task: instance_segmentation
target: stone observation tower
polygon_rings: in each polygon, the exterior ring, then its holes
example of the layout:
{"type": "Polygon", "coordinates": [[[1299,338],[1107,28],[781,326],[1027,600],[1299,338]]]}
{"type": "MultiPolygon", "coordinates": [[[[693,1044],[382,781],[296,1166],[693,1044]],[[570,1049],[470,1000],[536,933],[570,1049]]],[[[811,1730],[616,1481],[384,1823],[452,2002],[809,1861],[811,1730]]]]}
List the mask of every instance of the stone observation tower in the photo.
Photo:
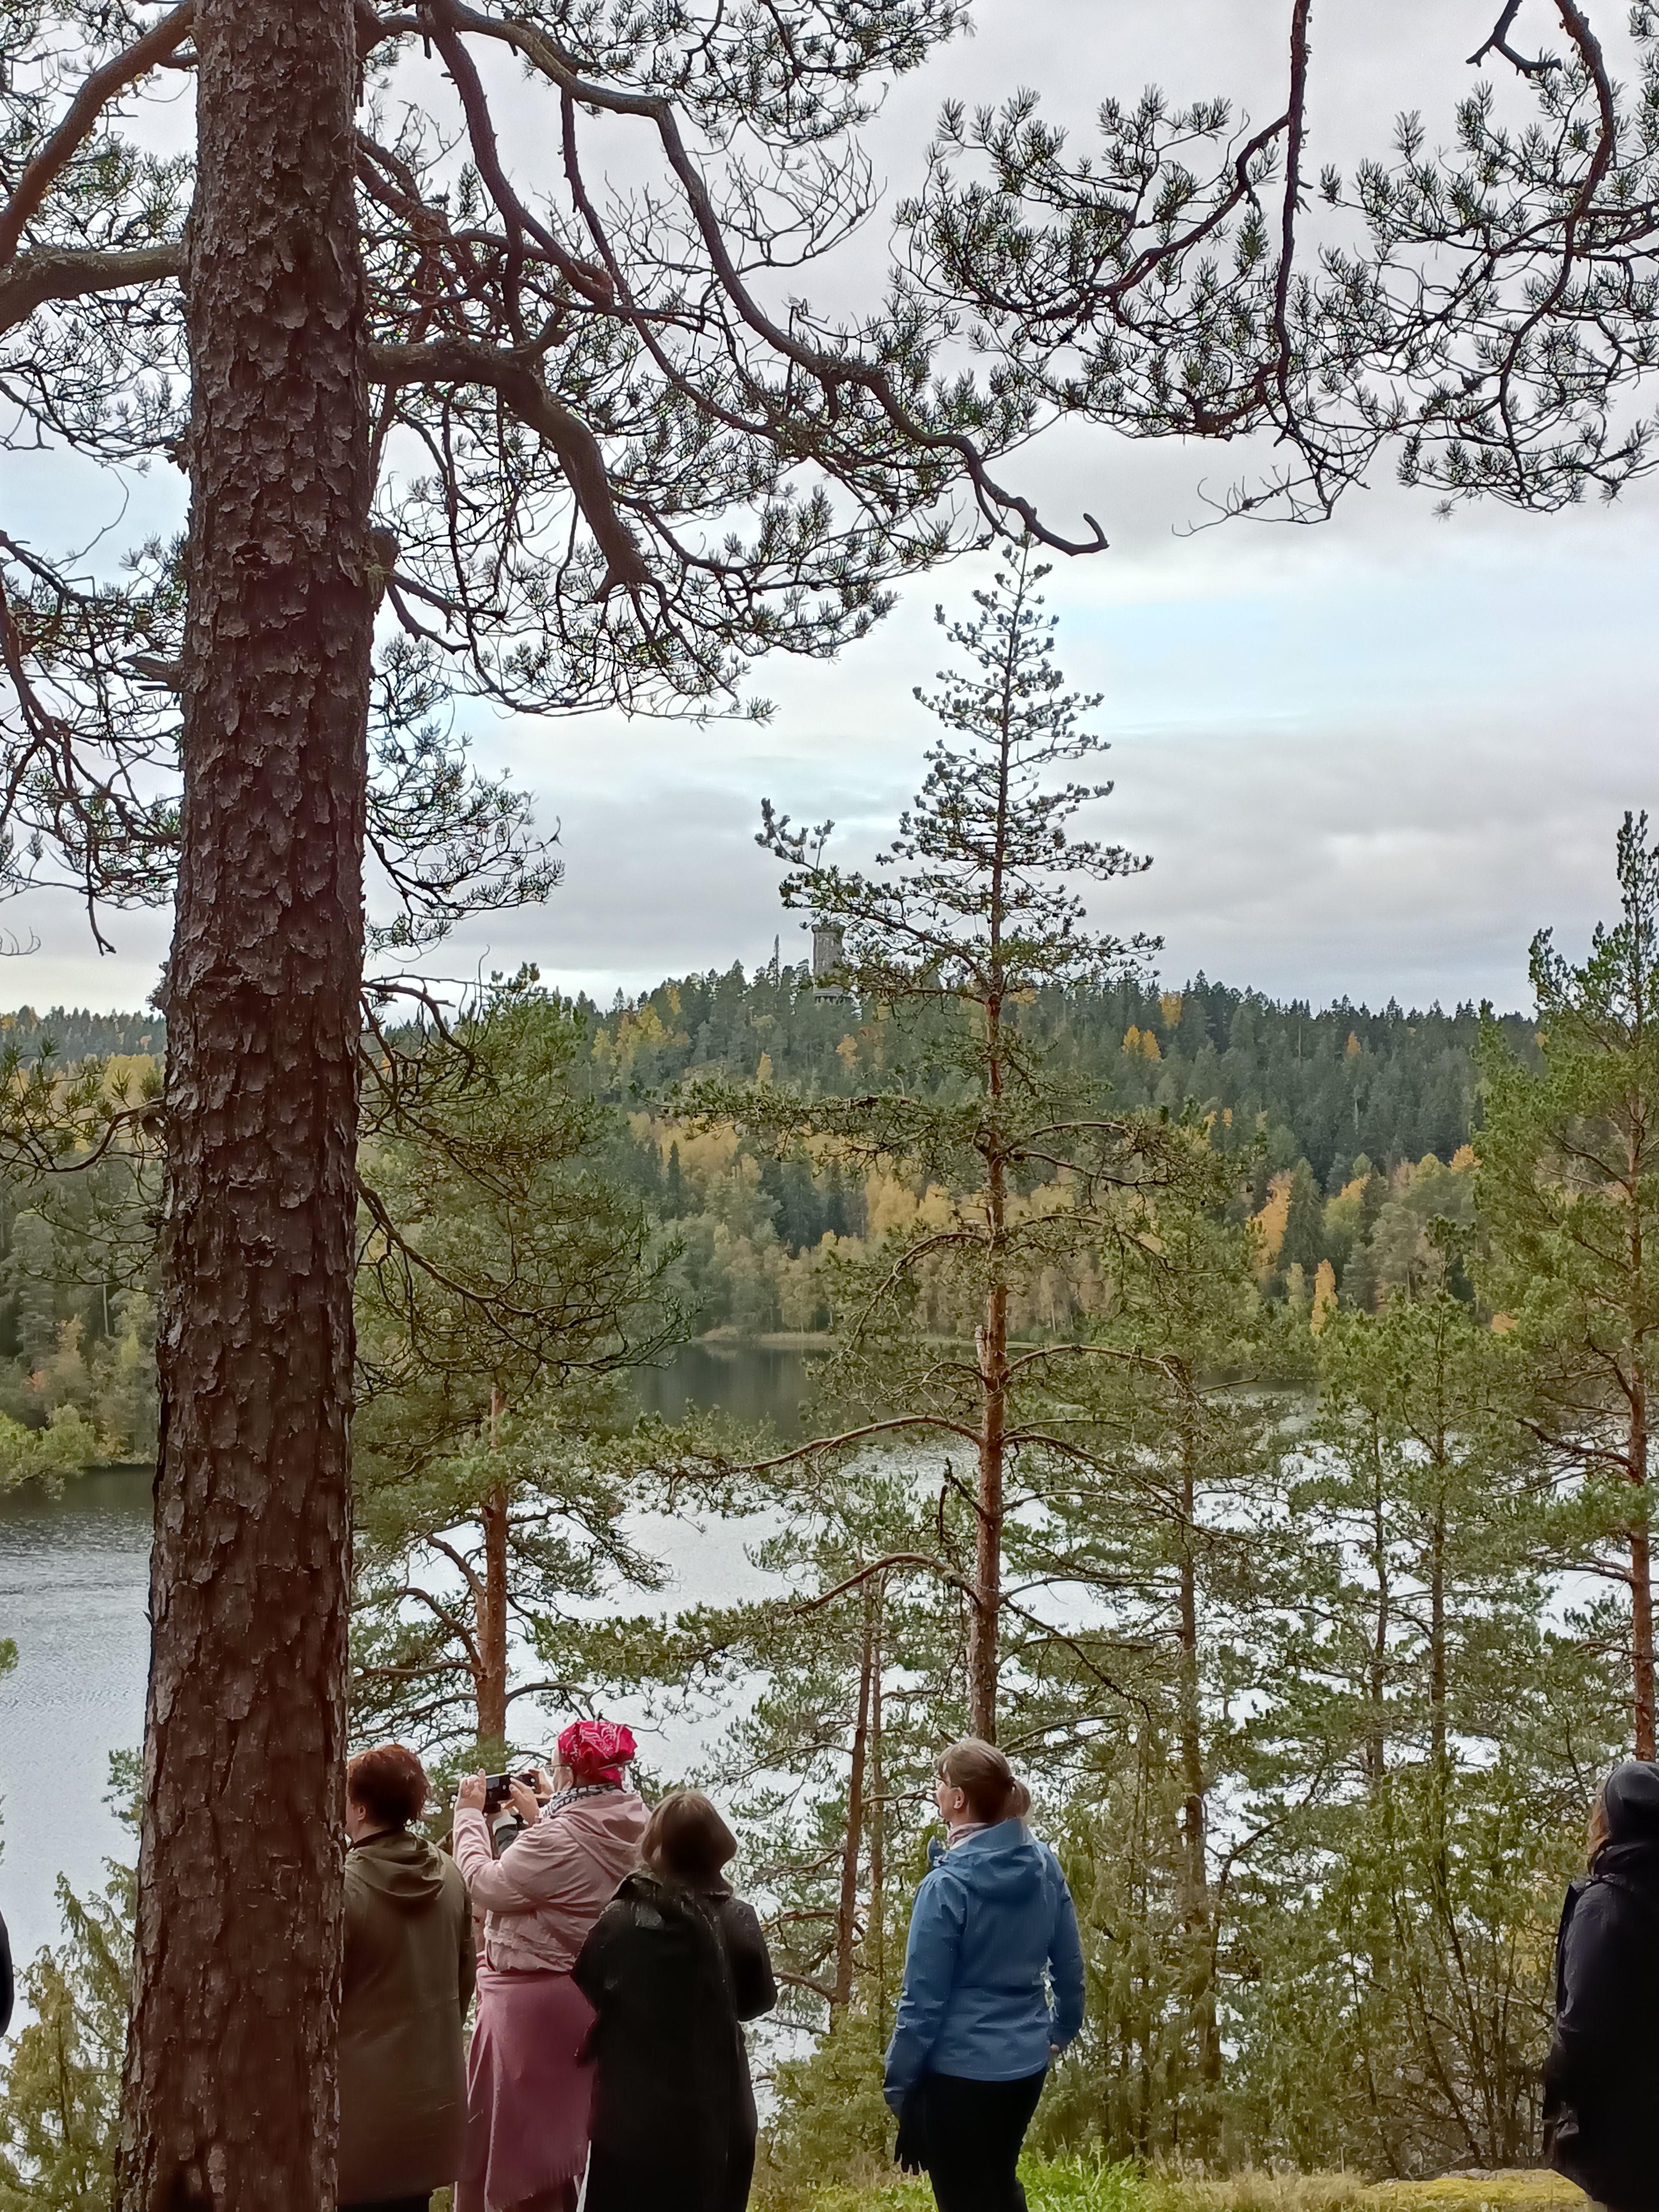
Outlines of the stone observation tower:
{"type": "Polygon", "coordinates": [[[811,965],[815,997],[823,999],[841,999],[848,995],[844,988],[828,980],[839,966],[842,957],[844,932],[839,926],[820,923],[813,926],[811,965]]]}

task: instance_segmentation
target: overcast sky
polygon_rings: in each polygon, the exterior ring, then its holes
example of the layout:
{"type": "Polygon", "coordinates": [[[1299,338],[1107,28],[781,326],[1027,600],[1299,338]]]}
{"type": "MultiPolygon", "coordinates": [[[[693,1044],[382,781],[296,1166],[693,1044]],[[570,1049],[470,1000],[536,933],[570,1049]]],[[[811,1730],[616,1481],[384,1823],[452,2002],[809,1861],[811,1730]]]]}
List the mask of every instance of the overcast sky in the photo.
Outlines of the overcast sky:
{"type": "MultiPolygon", "coordinates": [[[[1573,951],[1613,902],[1612,844],[1621,811],[1659,805],[1654,739],[1659,496],[1644,488],[1614,507],[1542,519],[1478,508],[1438,521],[1430,499],[1379,481],[1317,530],[1255,524],[1188,534],[1202,483],[1228,480],[1235,465],[1219,453],[1137,449],[1074,428],[1006,468],[1065,528],[1085,508],[1102,519],[1114,550],[1057,567],[1048,586],[1066,674],[1078,689],[1099,691],[1116,792],[1094,827],[1154,856],[1151,873],[1101,895],[1103,924],[1163,934],[1166,981],[1196,973],[1310,1000],[1524,1002],[1526,944],[1546,924],[1573,951]]],[[[933,605],[961,607],[985,565],[965,560],[917,584],[878,635],[830,667],[768,665],[757,685],[777,702],[770,726],[507,722],[467,708],[482,756],[510,767],[561,828],[567,880],[545,908],[467,933],[437,963],[453,975],[535,958],[550,981],[608,998],[675,973],[764,959],[780,930],[787,958],[804,943],[775,902],[775,869],[751,841],[763,794],[799,817],[835,817],[842,854],[863,858],[914,787],[932,725],[909,695],[940,665],[933,605]]],[[[1233,90],[1261,117],[1271,96],[1283,0],[981,0],[978,36],[945,52],[895,95],[875,139],[882,168],[901,188],[943,96],[986,99],[1029,81],[1084,128],[1093,100],[1157,76],[1179,95],[1233,90]]],[[[1329,0],[1317,11],[1316,161],[1385,146],[1392,112],[1413,104],[1442,138],[1496,0],[1329,0]]],[[[34,897],[0,920],[40,943],[0,980],[1,1001],[136,1006],[152,988],[167,930],[161,917],[116,916],[117,956],[99,959],[71,901],[34,897]]],[[[56,550],[65,479],[38,456],[0,461],[0,498],[56,550]]],[[[113,491],[91,479],[69,495],[80,537],[118,518],[113,491]]],[[[134,494],[131,518],[177,495],[155,482],[134,494]]],[[[534,161],[529,129],[505,134],[526,165],[534,161]]],[[[872,285],[883,240],[867,245],[872,285]]]]}

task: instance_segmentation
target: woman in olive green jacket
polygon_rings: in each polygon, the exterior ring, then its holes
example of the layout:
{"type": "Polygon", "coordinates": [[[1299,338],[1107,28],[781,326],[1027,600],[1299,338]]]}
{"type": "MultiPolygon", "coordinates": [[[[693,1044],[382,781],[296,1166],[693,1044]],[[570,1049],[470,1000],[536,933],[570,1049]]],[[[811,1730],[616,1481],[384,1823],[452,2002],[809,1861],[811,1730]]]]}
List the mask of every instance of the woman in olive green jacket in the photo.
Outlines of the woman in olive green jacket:
{"type": "Polygon", "coordinates": [[[472,1925],[466,1887],[453,1861],[407,1828],[427,1803],[428,1780],[415,1753],[394,1744],[362,1753],[348,1767],[344,1959],[338,2050],[340,2119],[337,2184],[339,2212],[424,2212],[429,2193],[453,2182],[461,2169],[467,2121],[462,2026],[475,1981],[472,1925]]]}

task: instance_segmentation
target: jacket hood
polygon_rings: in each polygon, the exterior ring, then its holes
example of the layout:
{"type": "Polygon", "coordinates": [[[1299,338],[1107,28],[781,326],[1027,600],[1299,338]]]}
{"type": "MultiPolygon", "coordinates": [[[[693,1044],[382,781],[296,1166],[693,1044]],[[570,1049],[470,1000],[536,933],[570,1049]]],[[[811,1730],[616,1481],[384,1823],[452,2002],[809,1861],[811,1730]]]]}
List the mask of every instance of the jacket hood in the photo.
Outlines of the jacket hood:
{"type": "Polygon", "coordinates": [[[1628,1760],[1615,1768],[1604,1786],[1602,1802],[1608,1847],[1632,1844],[1659,1844],[1659,1765],[1649,1761],[1628,1760]]]}
{"type": "Polygon", "coordinates": [[[590,1850],[603,1864],[616,1862],[617,1876],[637,1865],[639,1840],[649,1819],[641,1797],[632,1790],[617,1790],[599,1796],[579,1798],[554,1810],[545,1820],[582,1830],[590,1850]]]}
{"type": "Polygon", "coordinates": [[[356,1878],[385,1900],[406,1911],[429,1905],[443,1891],[446,1862],[438,1850],[426,1839],[405,1832],[368,1838],[352,1848],[349,1859],[356,1878]]]}
{"type": "Polygon", "coordinates": [[[935,1863],[935,1870],[963,1882],[975,1895],[990,1901],[1014,1901],[1048,1880],[1048,1855],[1044,1846],[1033,1840],[1022,1820],[1010,1819],[964,1838],[935,1863]]]}

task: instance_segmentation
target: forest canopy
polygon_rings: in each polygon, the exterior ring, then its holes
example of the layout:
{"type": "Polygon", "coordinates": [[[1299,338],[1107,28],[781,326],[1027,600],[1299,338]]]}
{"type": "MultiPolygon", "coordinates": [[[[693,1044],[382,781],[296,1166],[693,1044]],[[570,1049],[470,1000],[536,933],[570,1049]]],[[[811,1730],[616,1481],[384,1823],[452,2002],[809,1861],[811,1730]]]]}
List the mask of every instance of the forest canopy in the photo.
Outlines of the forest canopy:
{"type": "MultiPolygon", "coordinates": [[[[1456,1211],[1458,1185],[1444,1184],[1478,1118],[1478,1011],[1289,1004],[1200,977],[1178,992],[1135,981],[1044,995],[1020,1018],[1050,1038],[1080,1073],[1104,1080],[1125,1109],[1200,1112],[1218,1151],[1249,1155],[1251,1212],[1262,1218],[1279,1291],[1287,1267],[1299,1264],[1310,1287],[1324,1261],[1361,1304],[1399,1279],[1435,1202],[1456,1211]],[[1375,1255],[1364,1254],[1383,1207],[1392,1208],[1375,1255]]],[[[677,977],[603,1009],[580,997],[569,1004],[582,1036],[573,1057],[577,1086],[610,1114],[609,1157],[618,1176],[681,1247],[675,1265],[692,1330],[726,1329],[744,1336],[822,1328],[829,1311],[811,1261],[825,1238],[863,1237],[899,1198],[885,1184],[802,1156],[778,1159],[727,1134],[683,1131],[658,1102],[673,1085],[699,1077],[751,1078],[847,1097],[881,1070],[891,1043],[889,1023],[775,956],[762,966],[677,977]]],[[[153,1380],[131,1360],[154,1340],[149,1293],[131,1280],[127,1256],[94,1249],[108,1211],[94,1174],[52,1202],[50,1224],[37,1209],[38,1191],[13,1175],[0,1190],[0,1413],[33,1427],[70,1406],[91,1422],[110,1458],[143,1458],[153,1441],[153,1380]]],[[[0,1019],[0,1040],[29,1064],[44,1054],[64,1077],[88,1057],[108,1060],[115,1081],[161,1064],[166,1027],[160,1015],[24,1007],[0,1019]]],[[[1531,1050],[1532,1024],[1516,1014],[1499,1025],[1516,1049],[1531,1050]]]]}
{"type": "MultiPolygon", "coordinates": [[[[1645,1409],[1659,1343],[1657,1127],[1659,849],[1633,816],[1617,841],[1620,912],[1578,967],[1543,933],[1531,949],[1535,1015],[1287,1005],[1218,984],[1156,988],[1142,942],[1091,933],[1073,873],[1132,874],[1133,857],[1066,831],[1087,792],[1053,772],[1100,749],[1060,680],[1023,562],[951,634],[972,668],[935,705],[945,728],[880,878],[823,864],[823,842],[769,808],[762,828],[815,933],[814,960],[681,978],[605,1009],[557,995],[528,969],[466,998],[373,1006],[362,1031],[350,1717],[359,1741],[397,1734],[430,1761],[442,1833],[457,1775],[537,1749],[550,1704],[615,1711],[663,1732],[686,1779],[718,1793],[782,1971],[767,2188],[877,2169],[890,2148],[878,2081],[939,1746],[971,1725],[1015,1760],[1079,1903],[1089,2021],[1046,2088],[1033,2142],[1109,2158],[1419,2173],[1522,2164],[1536,2138],[1553,1918],[1599,1779],[1624,1746],[1655,1748],[1645,1409]],[[800,1419],[646,1412],[640,1373],[698,1334],[763,1340],[783,1331],[810,1350],[800,1419]],[[745,1556],[755,1577],[738,1596],[675,1591],[676,1548],[689,1516],[745,1556]],[[993,848],[1014,864],[982,895],[993,848]]],[[[3,1195],[0,1481],[155,1455],[155,1024],[83,1013],[12,1017],[6,1040],[21,1144],[3,1195]]],[[[64,1898],[65,1942],[29,1971],[36,2007],[0,2101],[0,2190],[111,2171],[114,2017],[129,1906],[118,1879],[105,1906],[64,1898]]]]}

